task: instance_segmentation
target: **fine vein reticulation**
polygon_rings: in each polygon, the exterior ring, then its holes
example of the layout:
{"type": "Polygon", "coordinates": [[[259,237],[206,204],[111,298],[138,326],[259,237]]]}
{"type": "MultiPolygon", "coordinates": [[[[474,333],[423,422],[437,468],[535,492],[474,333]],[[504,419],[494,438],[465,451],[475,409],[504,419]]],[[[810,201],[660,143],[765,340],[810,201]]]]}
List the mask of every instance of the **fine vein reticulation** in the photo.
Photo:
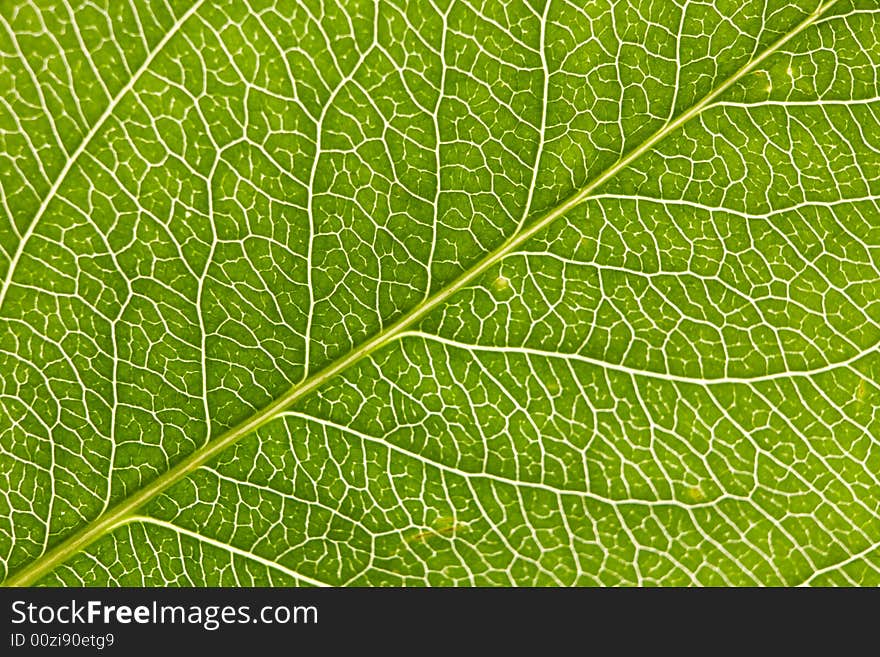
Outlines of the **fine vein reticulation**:
{"type": "Polygon", "coordinates": [[[870,583],[880,579],[880,490],[876,394],[880,329],[878,250],[880,11],[872,1],[645,2],[510,4],[408,3],[203,6],[24,4],[2,9],[1,73],[12,92],[3,103],[2,240],[0,442],[3,475],[0,542],[6,584],[293,584],[870,583]]]}

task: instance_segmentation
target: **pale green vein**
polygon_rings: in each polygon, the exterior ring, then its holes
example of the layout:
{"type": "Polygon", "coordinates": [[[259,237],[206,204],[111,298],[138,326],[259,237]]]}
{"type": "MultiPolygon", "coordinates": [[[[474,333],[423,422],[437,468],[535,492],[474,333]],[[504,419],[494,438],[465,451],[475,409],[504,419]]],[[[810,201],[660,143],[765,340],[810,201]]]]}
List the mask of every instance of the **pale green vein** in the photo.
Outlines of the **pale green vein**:
{"type": "Polygon", "coordinates": [[[244,550],[171,523],[150,517],[144,516],[132,516],[126,520],[126,524],[148,524],[163,528],[181,536],[184,536],[259,564],[269,569],[275,570],[285,575],[310,586],[326,588],[327,584],[294,571],[274,561],[265,558],[250,551],[244,550]]]}
{"type": "Polygon", "coordinates": [[[410,337],[473,353],[482,353],[574,361],[627,375],[689,385],[712,386],[729,384],[740,385],[750,385],[782,379],[803,378],[811,378],[843,368],[852,367],[865,358],[880,351],[880,345],[875,344],[850,356],[844,360],[831,362],[816,368],[804,370],[786,370],[748,377],[719,376],[715,377],[697,377],[630,367],[622,364],[574,353],[556,352],[534,348],[514,346],[490,346],[463,342],[420,331],[407,331],[400,334],[399,338],[410,337]]]}
{"type": "MultiPolygon", "coordinates": [[[[608,505],[621,505],[651,508],[677,508],[689,511],[694,509],[709,508],[726,501],[753,502],[748,496],[725,493],[703,501],[683,501],[675,499],[648,500],[636,498],[615,498],[590,492],[586,486],[578,489],[552,485],[542,482],[512,478],[486,471],[474,471],[448,465],[440,460],[428,458],[417,452],[406,449],[385,438],[367,434],[344,425],[321,418],[294,411],[285,411],[278,416],[319,425],[326,430],[337,431],[344,435],[351,436],[363,442],[376,445],[448,475],[467,480],[483,480],[504,486],[542,491],[560,497],[573,497],[608,505]]],[[[242,486],[250,486],[250,484],[235,482],[242,486]]]]}
{"type": "Polygon", "coordinates": [[[293,387],[285,394],[247,420],[190,455],[139,490],[109,509],[90,524],[63,541],[54,548],[6,580],[6,586],[23,586],[30,585],[102,536],[131,519],[137,510],[160,493],[217,456],[232,444],[277,417],[286,408],[315,390],[356,363],[397,339],[411,326],[447,301],[450,297],[469,285],[557,219],[587,199],[599,188],[671,134],[698,115],[743,77],[755,69],[792,39],[815,23],[836,4],[838,0],[828,0],[760,54],[738,70],[685,112],[656,131],[639,146],[625,155],[561,204],[512,236],[458,278],[355,349],[293,387]]]}

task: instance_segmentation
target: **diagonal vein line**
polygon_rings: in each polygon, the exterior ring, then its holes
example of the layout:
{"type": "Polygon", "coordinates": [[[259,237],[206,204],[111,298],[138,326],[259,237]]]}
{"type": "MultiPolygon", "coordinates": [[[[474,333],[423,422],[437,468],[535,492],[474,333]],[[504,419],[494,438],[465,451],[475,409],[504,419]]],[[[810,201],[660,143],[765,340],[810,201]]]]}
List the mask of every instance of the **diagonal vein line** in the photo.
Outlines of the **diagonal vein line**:
{"type": "Polygon", "coordinates": [[[97,134],[113,114],[125,96],[130,92],[141,77],[149,68],[158,55],[202,4],[205,0],[197,0],[178,20],[161,39],[127,83],[109,103],[102,114],[95,122],[65,163],[34,215],[22,236],[10,261],[6,275],[0,288],[0,310],[1,310],[18,264],[30,239],[52,200],[56,197],[61,186],[72,168],[97,134]]]}
{"type": "Polygon", "coordinates": [[[28,586],[100,537],[129,520],[136,511],[150,500],[206,463],[245,436],[274,419],[286,408],[376,351],[397,339],[412,325],[440,306],[453,295],[466,287],[557,219],[590,197],[600,187],[685,124],[698,115],[738,81],[783,47],[787,43],[819,20],[839,0],[828,0],[765,50],[734,73],[689,109],[655,132],[640,145],[597,176],[578,192],[507,240],[458,278],[358,347],[292,388],[282,396],[246,420],[195,452],[131,495],[5,581],[5,586],[28,586]]]}
{"type": "Polygon", "coordinates": [[[416,330],[411,330],[399,334],[399,338],[409,337],[469,352],[473,355],[479,354],[514,355],[577,362],[631,376],[688,385],[713,386],[722,385],[752,385],[775,381],[781,379],[796,379],[811,378],[843,368],[852,367],[867,356],[880,352],[880,343],[876,343],[841,361],[829,362],[819,367],[802,370],[787,370],[749,377],[724,376],[712,377],[696,377],[636,368],[608,360],[590,357],[576,352],[558,352],[519,346],[492,346],[463,342],[416,330]]]}
{"type": "Polygon", "coordinates": [[[247,551],[168,522],[145,516],[130,516],[123,524],[147,524],[160,527],[230,553],[231,554],[258,563],[266,568],[276,570],[292,578],[314,587],[327,587],[328,584],[294,571],[274,561],[262,557],[255,553],[247,551]]]}

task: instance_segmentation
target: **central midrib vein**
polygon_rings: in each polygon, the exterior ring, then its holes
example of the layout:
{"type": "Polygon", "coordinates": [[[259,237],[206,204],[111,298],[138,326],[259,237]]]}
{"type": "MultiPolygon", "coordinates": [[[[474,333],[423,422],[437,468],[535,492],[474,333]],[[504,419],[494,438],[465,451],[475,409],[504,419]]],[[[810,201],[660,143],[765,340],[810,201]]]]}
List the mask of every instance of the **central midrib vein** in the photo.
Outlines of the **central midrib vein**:
{"type": "Polygon", "coordinates": [[[839,0],[828,0],[760,54],[739,69],[689,109],[656,131],[636,148],[625,155],[565,201],[512,236],[466,272],[360,346],[290,389],[287,393],[240,424],[193,453],[133,494],[126,498],[5,581],[4,586],[28,586],[83,549],[121,524],[147,502],[209,461],[237,441],[275,418],[283,410],[372,353],[394,341],[404,331],[442,304],[450,297],[467,286],[554,221],[584,201],[600,187],[660,142],[699,114],[723,93],[793,38],[813,24],[839,0]]]}

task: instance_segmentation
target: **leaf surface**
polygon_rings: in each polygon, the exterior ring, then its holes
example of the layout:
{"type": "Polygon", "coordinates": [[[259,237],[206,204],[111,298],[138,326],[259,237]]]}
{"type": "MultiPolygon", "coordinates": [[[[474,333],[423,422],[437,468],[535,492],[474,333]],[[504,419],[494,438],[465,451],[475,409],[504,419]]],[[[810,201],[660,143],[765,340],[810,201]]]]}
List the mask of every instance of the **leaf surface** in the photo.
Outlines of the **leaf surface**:
{"type": "Polygon", "coordinates": [[[880,584],[880,212],[880,10],[874,0],[641,0],[582,2],[89,2],[38,0],[0,6],[0,540],[0,574],[8,584],[80,585],[755,584],[880,584]]]}

